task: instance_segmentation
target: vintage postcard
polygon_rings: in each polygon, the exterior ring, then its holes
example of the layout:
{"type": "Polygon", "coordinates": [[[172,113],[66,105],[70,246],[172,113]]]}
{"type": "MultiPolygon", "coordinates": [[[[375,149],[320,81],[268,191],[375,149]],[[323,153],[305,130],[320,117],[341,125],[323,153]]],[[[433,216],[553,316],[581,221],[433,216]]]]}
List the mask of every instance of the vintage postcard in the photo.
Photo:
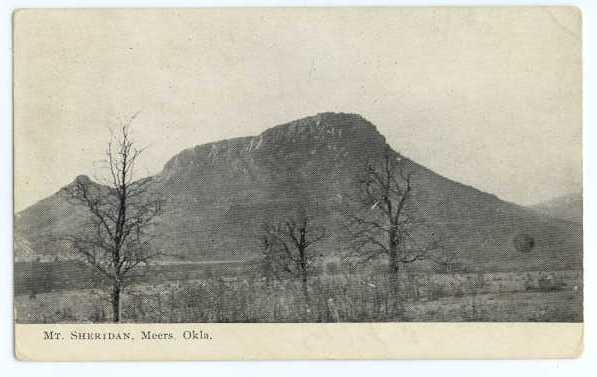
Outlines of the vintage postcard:
{"type": "Polygon", "coordinates": [[[20,360],[160,360],[526,358],[577,358],[583,347],[582,89],[581,13],[574,7],[384,8],[19,9],[14,14],[14,296],[15,352],[20,360]]]}

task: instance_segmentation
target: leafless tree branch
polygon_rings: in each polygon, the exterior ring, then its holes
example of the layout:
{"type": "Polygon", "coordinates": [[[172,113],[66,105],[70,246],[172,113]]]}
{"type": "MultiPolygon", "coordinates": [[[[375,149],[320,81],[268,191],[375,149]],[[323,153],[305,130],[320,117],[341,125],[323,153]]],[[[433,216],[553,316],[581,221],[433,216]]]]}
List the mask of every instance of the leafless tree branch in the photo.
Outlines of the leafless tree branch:
{"type": "Polygon", "coordinates": [[[120,321],[120,294],[129,282],[132,272],[140,266],[148,264],[151,260],[163,255],[161,251],[152,250],[150,241],[153,236],[149,231],[162,210],[163,201],[160,195],[151,191],[152,179],[135,180],[134,173],[135,165],[144,149],[137,149],[130,137],[130,125],[136,114],[129,121],[122,123],[117,139],[113,133],[106,150],[106,164],[111,178],[107,185],[96,184],[87,178],[81,177],[66,190],[70,202],[88,208],[92,221],[84,226],[84,231],[67,238],[74,251],[83,256],[84,260],[111,281],[114,322],[120,321]]]}

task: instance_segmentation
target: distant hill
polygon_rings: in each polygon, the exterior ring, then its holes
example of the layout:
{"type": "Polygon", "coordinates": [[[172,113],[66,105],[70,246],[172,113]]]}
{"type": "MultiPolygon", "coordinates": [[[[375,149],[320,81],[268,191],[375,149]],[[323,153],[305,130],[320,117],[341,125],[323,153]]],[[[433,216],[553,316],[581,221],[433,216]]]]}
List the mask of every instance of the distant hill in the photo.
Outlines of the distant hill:
{"type": "Polygon", "coordinates": [[[532,209],[540,213],[556,218],[577,223],[582,223],[583,219],[583,202],[582,193],[575,193],[558,197],[542,203],[531,206],[532,209]]]}
{"type": "MultiPolygon", "coordinates": [[[[341,227],[346,198],[354,197],[357,188],[356,181],[366,161],[380,157],[386,147],[385,139],[369,121],[356,114],[323,113],[267,129],[258,136],[239,138],[201,145],[184,150],[172,158],[158,175],[151,178],[155,181],[154,190],[161,192],[167,200],[164,213],[157,224],[155,246],[192,260],[221,260],[259,257],[259,245],[256,238],[262,223],[283,219],[289,212],[304,206],[310,215],[329,230],[332,236],[320,246],[323,256],[338,255],[347,249],[346,235],[341,227]]],[[[441,234],[448,249],[458,251],[461,264],[470,271],[580,268],[582,249],[580,224],[550,217],[536,211],[503,201],[495,196],[443,177],[410,160],[409,167],[414,170],[413,198],[408,210],[437,234],[441,234]],[[522,232],[534,238],[536,247],[529,253],[521,253],[515,250],[512,239],[522,232]]],[[[30,249],[41,255],[69,255],[60,239],[65,235],[79,230],[87,215],[84,208],[75,208],[66,199],[64,189],[15,215],[16,233],[28,242],[30,249]]]]}

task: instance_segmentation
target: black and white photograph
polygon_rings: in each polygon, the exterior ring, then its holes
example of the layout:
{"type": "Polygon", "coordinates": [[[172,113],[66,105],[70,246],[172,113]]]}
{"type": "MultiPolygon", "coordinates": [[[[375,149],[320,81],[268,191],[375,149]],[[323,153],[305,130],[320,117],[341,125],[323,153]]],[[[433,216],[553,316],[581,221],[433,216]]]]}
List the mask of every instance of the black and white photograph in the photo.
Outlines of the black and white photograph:
{"type": "Polygon", "coordinates": [[[37,28],[53,28],[52,32],[38,33],[18,26],[41,14],[16,14],[16,38],[28,38],[15,48],[17,63],[28,61],[27,67],[16,66],[15,312],[18,323],[128,322],[277,322],[582,321],[582,201],[579,84],[580,61],[574,11],[531,10],[495,11],[489,19],[481,9],[411,11],[405,20],[397,11],[381,25],[364,24],[366,13],[336,11],[335,23],[319,23],[327,12],[289,12],[292,22],[273,13],[218,11],[206,27],[185,12],[167,12],[156,39],[150,33],[153,11],[135,13],[138,22],[130,23],[117,12],[88,13],[48,11],[37,28]],[[421,45],[415,39],[400,47],[401,31],[429,25],[421,45]],[[470,40],[446,45],[441,42],[463,29],[470,40]],[[103,26],[89,30],[86,18],[103,26]],[[543,27],[524,28],[529,19],[543,27]],[[57,24],[66,13],[72,24],[57,24]],[[526,42],[538,49],[524,52],[526,42]],[[430,59],[430,53],[451,58],[430,59]],[[259,35],[271,28],[280,33],[259,35]],[[116,40],[108,34],[124,33],[116,40]]]}
{"type": "Polygon", "coordinates": [[[14,21],[14,321],[18,324],[164,324],[473,323],[583,323],[583,228],[581,15],[575,7],[361,8],[25,9],[15,11],[14,21]]]}

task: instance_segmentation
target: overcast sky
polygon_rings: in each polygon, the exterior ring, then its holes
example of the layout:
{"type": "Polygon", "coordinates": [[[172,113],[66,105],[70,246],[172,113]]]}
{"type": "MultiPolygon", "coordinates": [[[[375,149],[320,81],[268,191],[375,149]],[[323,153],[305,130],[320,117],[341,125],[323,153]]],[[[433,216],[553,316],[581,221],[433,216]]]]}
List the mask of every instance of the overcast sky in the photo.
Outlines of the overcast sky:
{"type": "Polygon", "coordinates": [[[109,136],[108,129],[120,119],[141,111],[134,124],[137,142],[149,146],[139,167],[145,175],[159,172],[166,161],[181,150],[199,144],[232,137],[255,135],[277,124],[325,111],[359,113],[376,125],[395,149],[442,175],[526,206],[564,194],[581,191],[581,58],[580,15],[572,8],[385,9],[238,10],[116,11],[20,11],[15,18],[15,207],[18,211],[51,194],[81,174],[93,176],[109,136]]]}

